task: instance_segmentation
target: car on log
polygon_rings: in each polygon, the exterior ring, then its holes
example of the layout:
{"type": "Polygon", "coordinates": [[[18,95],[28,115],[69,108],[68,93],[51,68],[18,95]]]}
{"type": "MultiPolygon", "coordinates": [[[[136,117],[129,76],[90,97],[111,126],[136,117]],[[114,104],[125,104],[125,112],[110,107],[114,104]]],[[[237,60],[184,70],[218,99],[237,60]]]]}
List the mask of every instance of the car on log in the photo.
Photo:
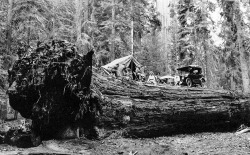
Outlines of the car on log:
{"type": "Polygon", "coordinates": [[[191,87],[195,86],[199,86],[203,87],[205,82],[205,79],[203,74],[202,73],[202,68],[196,65],[190,65],[188,66],[182,67],[177,69],[178,73],[180,77],[180,84],[186,86],[191,87]]]}

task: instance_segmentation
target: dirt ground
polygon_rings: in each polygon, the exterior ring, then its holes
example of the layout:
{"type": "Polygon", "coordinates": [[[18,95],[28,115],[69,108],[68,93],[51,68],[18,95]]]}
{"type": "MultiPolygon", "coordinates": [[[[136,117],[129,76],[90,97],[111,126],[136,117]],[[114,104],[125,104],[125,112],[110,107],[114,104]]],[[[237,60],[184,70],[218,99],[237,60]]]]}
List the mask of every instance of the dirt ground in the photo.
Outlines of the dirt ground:
{"type": "Polygon", "coordinates": [[[138,139],[116,138],[111,138],[111,137],[101,140],[97,141],[93,141],[81,138],[79,139],[65,140],[61,141],[55,140],[44,141],[40,146],[31,148],[24,149],[11,146],[7,145],[0,145],[0,154],[6,155],[11,154],[73,154],[96,155],[115,155],[119,154],[124,155],[156,155],[160,154],[173,155],[236,155],[246,155],[250,154],[250,133],[244,133],[240,135],[235,135],[235,133],[201,133],[189,135],[178,135],[167,137],[162,137],[146,139],[138,139]]]}

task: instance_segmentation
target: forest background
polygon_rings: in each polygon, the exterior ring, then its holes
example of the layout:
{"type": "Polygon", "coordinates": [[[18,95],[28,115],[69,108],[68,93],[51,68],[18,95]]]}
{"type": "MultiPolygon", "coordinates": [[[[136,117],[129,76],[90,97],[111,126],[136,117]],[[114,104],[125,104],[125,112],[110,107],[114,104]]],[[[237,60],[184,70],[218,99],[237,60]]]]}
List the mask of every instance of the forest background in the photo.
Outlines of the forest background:
{"type": "Polygon", "coordinates": [[[216,89],[225,89],[235,91],[241,91],[246,94],[250,94],[249,79],[250,73],[248,68],[250,67],[249,45],[250,39],[250,1],[244,0],[165,0],[168,3],[167,8],[160,7],[163,0],[0,0],[0,42],[1,68],[6,71],[16,58],[18,48],[24,44],[28,47],[36,47],[37,41],[44,41],[50,39],[62,39],[76,44],[79,49],[86,52],[88,47],[94,47],[95,51],[95,66],[99,67],[115,59],[132,54],[149,70],[153,71],[157,74],[164,75],[168,74],[172,75],[176,74],[176,68],[186,65],[200,65],[203,69],[206,79],[206,87],[216,89]],[[162,18],[161,10],[168,9],[168,18],[162,18]],[[167,21],[171,23],[167,27],[163,24],[167,21]]]}

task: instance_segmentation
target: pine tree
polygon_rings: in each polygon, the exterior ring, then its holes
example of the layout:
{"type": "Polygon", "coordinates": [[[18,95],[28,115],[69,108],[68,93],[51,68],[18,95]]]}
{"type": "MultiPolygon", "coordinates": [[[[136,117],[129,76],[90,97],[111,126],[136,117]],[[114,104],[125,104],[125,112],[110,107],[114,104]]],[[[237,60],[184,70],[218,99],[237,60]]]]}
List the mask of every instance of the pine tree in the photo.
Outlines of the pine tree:
{"type": "Polygon", "coordinates": [[[238,85],[241,83],[244,94],[248,94],[249,92],[249,77],[248,72],[247,57],[246,53],[247,49],[244,43],[247,38],[244,35],[244,33],[247,33],[246,28],[246,23],[244,22],[242,13],[240,7],[241,4],[246,3],[243,5],[247,5],[247,3],[245,2],[227,1],[220,1],[220,5],[223,9],[223,14],[222,14],[225,19],[224,23],[223,36],[226,40],[224,54],[226,65],[229,69],[228,70],[229,75],[228,77],[230,80],[232,89],[234,89],[235,83],[238,85]],[[241,73],[239,77],[237,73],[241,73]]]}

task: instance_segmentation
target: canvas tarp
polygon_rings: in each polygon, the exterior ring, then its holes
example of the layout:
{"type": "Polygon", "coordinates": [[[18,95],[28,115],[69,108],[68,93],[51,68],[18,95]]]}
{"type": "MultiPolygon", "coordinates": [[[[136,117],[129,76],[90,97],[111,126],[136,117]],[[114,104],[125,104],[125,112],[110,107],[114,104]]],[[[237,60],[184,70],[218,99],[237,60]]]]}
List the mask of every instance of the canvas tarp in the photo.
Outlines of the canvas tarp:
{"type": "Polygon", "coordinates": [[[109,71],[111,71],[111,69],[115,67],[117,64],[122,64],[126,66],[124,67],[131,67],[130,64],[131,66],[131,62],[133,62],[133,65],[136,65],[132,67],[142,67],[142,66],[132,55],[128,55],[128,56],[123,57],[115,60],[111,62],[110,63],[103,66],[101,67],[109,71]]]}

